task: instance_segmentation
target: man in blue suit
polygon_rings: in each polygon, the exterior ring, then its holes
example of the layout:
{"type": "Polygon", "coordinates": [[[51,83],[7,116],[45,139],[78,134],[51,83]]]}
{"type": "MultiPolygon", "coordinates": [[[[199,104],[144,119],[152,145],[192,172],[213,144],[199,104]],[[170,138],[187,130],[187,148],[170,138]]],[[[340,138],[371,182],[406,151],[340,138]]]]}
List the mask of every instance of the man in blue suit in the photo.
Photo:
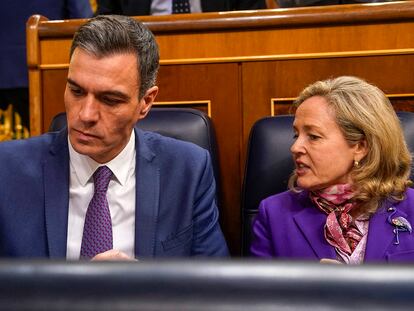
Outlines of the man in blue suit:
{"type": "MultiPolygon", "coordinates": [[[[158,0],[97,0],[97,14],[117,14],[133,16],[144,15],[157,15],[172,14],[172,1],[158,0]]],[[[192,13],[228,11],[233,10],[243,10],[266,9],[266,5],[265,0],[190,0],[189,2],[192,13]]]]}
{"type": "Polygon", "coordinates": [[[69,259],[89,258],[99,260],[116,260],[151,257],[227,256],[227,247],[218,223],[218,212],[215,202],[215,184],[208,151],[194,145],[137,129],[134,125],[146,116],[158,92],[155,81],[159,65],[158,48],[153,34],[142,24],[126,16],[101,16],[91,20],[79,29],[73,40],[67,82],[64,96],[68,127],[58,133],[51,133],[25,140],[0,143],[0,180],[4,181],[0,189],[0,257],[64,258],[69,259]],[[109,184],[103,193],[96,193],[100,183],[96,176],[102,166],[109,174],[109,184]],[[83,253],[85,248],[94,250],[92,254],[83,253]]]}

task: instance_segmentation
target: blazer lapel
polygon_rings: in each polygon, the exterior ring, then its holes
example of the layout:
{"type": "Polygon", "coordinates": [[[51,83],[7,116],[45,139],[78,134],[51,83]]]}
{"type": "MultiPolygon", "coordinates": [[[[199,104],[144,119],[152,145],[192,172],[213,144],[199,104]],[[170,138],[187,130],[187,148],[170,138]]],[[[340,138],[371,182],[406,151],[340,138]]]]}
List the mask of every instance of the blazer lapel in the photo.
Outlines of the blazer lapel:
{"type": "MultiPolygon", "coordinates": [[[[365,255],[365,262],[373,261],[377,261],[382,258],[387,250],[395,241],[396,237],[394,233],[394,226],[388,222],[388,218],[392,212],[389,208],[394,206],[390,203],[385,203],[371,218],[369,222],[369,226],[368,233],[366,250],[365,255]]],[[[397,209],[396,213],[391,217],[394,218],[400,216],[407,218],[407,214],[397,209]]]]}
{"type": "Polygon", "coordinates": [[[335,249],[325,240],[323,232],[324,232],[324,227],[326,220],[326,215],[321,212],[315,207],[308,202],[305,204],[305,208],[301,210],[301,211],[294,215],[294,220],[297,225],[307,241],[319,259],[325,258],[336,259],[335,249]]]}
{"type": "Polygon", "coordinates": [[[43,177],[45,201],[45,209],[46,231],[50,258],[62,258],[66,257],[67,234],[69,191],[69,161],[67,135],[67,131],[62,129],[51,146],[49,151],[43,164],[43,177]]]}
{"type": "Polygon", "coordinates": [[[135,131],[136,135],[136,201],[135,242],[135,254],[137,258],[144,257],[153,257],[155,253],[156,225],[158,215],[159,201],[160,171],[157,157],[150,148],[147,143],[148,138],[144,132],[136,129],[135,131]]]}

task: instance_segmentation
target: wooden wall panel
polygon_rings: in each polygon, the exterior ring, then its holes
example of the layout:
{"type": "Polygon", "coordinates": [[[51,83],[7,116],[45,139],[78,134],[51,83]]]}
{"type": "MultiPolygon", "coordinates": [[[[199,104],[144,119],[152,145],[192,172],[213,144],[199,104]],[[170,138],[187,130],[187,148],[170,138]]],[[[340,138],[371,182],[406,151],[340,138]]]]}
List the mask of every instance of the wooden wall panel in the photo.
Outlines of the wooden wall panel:
{"type": "Polygon", "coordinates": [[[159,74],[158,83],[160,91],[156,101],[186,101],[211,100],[211,117],[216,131],[221,169],[221,212],[221,219],[222,227],[233,253],[237,253],[240,242],[240,217],[238,217],[240,204],[240,188],[241,180],[240,169],[241,165],[240,158],[240,152],[241,138],[240,131],[242,120],[239,93],[239,64],[229,63],[231,64],[211,64],[181,65],[161,66],[159,74]]]}
{"type": "Polygon", "coordinates": [[[42,52],[40,56],[41,57],[40,61],[43,67],[46,68],[51,65],[51,66],[56,67],[63,66],[67,67],[69,62],[69,55],[70,47],[72,40],[72,38],[65,39],[54,38],[50,39],[41,41],[41,46],[40,48],[42,52]]]}
{"type": "MultiPolygon", "coordinates": [[[[410,99],[410,94],[414,94],[414,54],[412,55],[391,55],[364,57],[352,57],[286,60],[258,62],[250,62],[242,64],[243,94],[243,140],[245,146],[250,129],[254,122],[263,117],[272,115],[271,99],[295,98],[303,88],[315,81],[343,75],[352,75],[360,77],[376,85],[389,95],[403,95],[400,101],[400,108],[408,109],[407,105],[403,108],[404,94],[410,99]]],[[[284,106],[279,112],[288,112],[284,106]]],[[[273,109],[278,112],[277,107],[273,109]]]]}
{"type": "Polygon", "coordinates": [[[258,30],[209,33],[187,33],[175,35],[175,40],[170,40],[171,35],[158,34],[157,39],[161,47],[161,59],[172,61],[181,59],[198,58],[226,58],[262,56],[272,56],[284,54],[290,56],[301,53],[327,53],[335,51],[347,52],[354,51],[363,51],[367,52],[390,49],[405,49],[413,46],[408,42],[413,38],[409,31],[414,29],[412,23],[397,23],[399,24],[353,25],[343,25],[321,26],[313,25],[301,28],[263,29],[258,30]],[[390,37],[390,33],[399,34],[390,37]]]}
{"type": "Polygon", "coordinates": [[[42,74],[43,87],[42,91],[43,95],[43,121],[42,119],[43,132],[46,132],[48,129],[52,119],[55,115],[61,112],[65,111],[65,109],[63,97],[65,89],[67,74],[67,69],[56,69],[52,70],[44,70],[42,74]]]}

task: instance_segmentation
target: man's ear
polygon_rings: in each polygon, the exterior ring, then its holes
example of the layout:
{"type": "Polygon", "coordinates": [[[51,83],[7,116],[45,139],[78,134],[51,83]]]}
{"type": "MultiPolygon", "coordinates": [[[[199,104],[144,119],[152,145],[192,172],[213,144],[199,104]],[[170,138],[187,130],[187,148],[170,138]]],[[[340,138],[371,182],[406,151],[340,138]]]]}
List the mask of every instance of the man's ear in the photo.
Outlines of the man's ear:
{"type": "Polygon", "coordinates": [[[365,157],[368,153],[368,145],[366,140],[364,139],[363,139],[356,144],[354,159],[355,160],[359,162],[363,159],[365,158],[365,157]]]}
{"type": "Polygon", "coordinates": [[[142,99],[141,98],[140,103],[142,108],[140,111],[139,119],[142,119],[146,117],[152,106],[158,93],[158,86],[154,86],[150,88],[146,91],[146,92],[142,99]]]}

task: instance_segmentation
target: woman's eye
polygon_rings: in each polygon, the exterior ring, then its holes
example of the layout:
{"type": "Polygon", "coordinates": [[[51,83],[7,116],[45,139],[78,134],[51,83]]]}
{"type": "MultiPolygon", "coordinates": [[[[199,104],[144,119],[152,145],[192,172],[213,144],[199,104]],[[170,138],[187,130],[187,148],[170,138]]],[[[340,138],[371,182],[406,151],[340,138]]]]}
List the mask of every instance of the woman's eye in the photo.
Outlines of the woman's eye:
{"type": "Polygon", "coordinates": [[[311,134],[307,135],[309,136],[310,140],[316,140],[320,138],[319,136],[311,134]]]}
{"type": "Polygon", "coordinates": [[[298,134],[295,133],[293,137],[294,141],[295,140],[298,138],[298,134]]]}

